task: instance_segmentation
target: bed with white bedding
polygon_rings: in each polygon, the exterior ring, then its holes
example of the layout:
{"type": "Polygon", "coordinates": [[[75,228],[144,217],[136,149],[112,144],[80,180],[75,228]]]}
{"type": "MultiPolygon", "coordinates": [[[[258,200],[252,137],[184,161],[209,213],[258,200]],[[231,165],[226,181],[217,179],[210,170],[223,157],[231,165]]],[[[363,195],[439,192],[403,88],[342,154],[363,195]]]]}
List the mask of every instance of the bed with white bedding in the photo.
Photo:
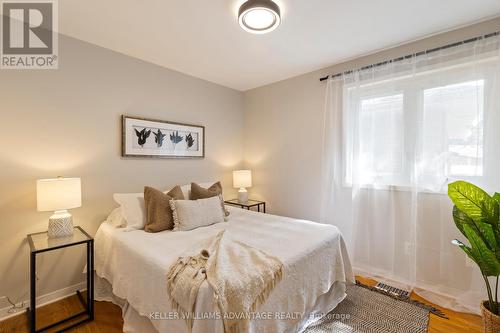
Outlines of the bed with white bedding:
{"type": "MultiPolygon", "coordinates": [[[[170,266],[184,253],[223,230],[234,238],[280,259],[284,266],[283,279],[271,292],[266,302],[258,308],[254,318],[250,320],[249,332],[298,332],[312,320],[336,307],[345,298],[345,283],[355,281],[342,237],[338,229],[333,226],[228,207],[231,214],[227,222],[182,232],[165,231],[157,233],[147,233],[142,230],[126,231],[106,223],[101,225],[95,237],[95,264],[96,274],[111,284],[113,295],[125,300],[124,317],[126,331],[145,332],[147,328],[153,331],[178,333],[189,332],[185,320],[177,319],[167,294],[166,276],[170,266]]],[[[199,319],[194,320],[193,333],[223,333],[223,325],[220,319],[204,319],[216,313],[216,307],[210,287],[204,282],[197,296],[195,310],[199,319]]],[[[97,299],[103,297],[98,292],[97,299]]]]}

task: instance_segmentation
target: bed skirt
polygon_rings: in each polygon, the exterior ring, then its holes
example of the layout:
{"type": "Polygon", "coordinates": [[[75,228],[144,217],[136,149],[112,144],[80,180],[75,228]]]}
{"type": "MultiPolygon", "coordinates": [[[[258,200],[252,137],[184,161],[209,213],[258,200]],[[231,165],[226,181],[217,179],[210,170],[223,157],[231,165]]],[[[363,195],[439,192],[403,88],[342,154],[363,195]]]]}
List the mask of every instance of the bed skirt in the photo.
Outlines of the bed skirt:
{"type": "MultiPolygon", "coordinates": [[[[137,311],[125,300],[120,298],[113,294],[111,284],[105,279],[95,274],[95,301],[107,301],[121,307],[123,320],[124,321],[123,332],[130,333],[158,333],[153,322],[148,316],[142,315],[137,311]]],[[[292,328],[284,333],[294,333],[304,331],[307,327],[315,322],[332,310],[346,297],[346,284],[342,282],[335,282],[331,287],[329,291],[318,298],[314,306],[302,315],[301,320],[292,328]]],[[[193,333],[223,333],[222,321],[218,320],[214,320],[206,319],[201,326],[193,326],[193,333]]]]}

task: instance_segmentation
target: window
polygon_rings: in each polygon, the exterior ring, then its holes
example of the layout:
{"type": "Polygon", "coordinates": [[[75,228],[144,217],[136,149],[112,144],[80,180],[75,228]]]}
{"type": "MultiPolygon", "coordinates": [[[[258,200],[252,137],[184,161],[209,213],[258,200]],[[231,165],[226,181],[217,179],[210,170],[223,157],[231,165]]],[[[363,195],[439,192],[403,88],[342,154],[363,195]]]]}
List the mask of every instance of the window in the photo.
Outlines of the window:
{"type": "Polygon", "coordinates": [[[457,177],[464,176],[483,176],[483,122],[484,80],[478,80],[438,87],[424,90],[424,123],[423,148],[424,160],[430,162],[426,172],[431,172],[437,167],[431,163],[439,163],[440,171],[447,176],[457,177]]]}
{"type": "Polygon", "coordinates": [[[437,80],[433,73],[424,73],[420,75],[353,86],[345,85],[344,98],[347,102],[344,106],[344,115],[347,120],[346,126],[344,154],[345,164],[345,180],[348,185],[354,182],[364,185],[407,186],[418,181],[421,186],[443,184],[450,178],[459,178],[464,179],[484,176],[483,160],[484,138],[483,122],[486,76],[473,79],[462,71],[456,69],[437,80]]]}
{"type": "Polygon", "coordinates": [[[396,94],[387,96],[363,99],[361,102],[360,115],[360,158],[359,165],[364,172],[361,174],[363,178],[362,182],[369,182],[376,179],[380,182],[387,183],[397,175],[403,173],[403,147],[404,143],[403,130],[404,119],[403,108],[403,94],[396,94]]]}

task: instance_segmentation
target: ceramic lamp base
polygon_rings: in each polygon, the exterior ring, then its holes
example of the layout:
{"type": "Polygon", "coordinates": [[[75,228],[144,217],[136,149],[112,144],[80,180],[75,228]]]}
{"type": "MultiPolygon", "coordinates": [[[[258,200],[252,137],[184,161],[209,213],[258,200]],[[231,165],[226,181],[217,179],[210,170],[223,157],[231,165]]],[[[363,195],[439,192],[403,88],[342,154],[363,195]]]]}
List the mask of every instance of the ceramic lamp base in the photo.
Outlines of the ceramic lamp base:
{"type": "Polygon", "coordinates": [[[246,189],[244,188],[240,188],[240,190],[238,192],[238,202],[240,203],[244,203],[244,204],[248,203],[248,193],[246,189]]]}
{"type": "Polygon", "coordinates": [[[73,235],[73,222],[72,215],[65,211],[56,211],[49,219],[48,233],[48,237],[51,238],[67,237],[73,235]]]}

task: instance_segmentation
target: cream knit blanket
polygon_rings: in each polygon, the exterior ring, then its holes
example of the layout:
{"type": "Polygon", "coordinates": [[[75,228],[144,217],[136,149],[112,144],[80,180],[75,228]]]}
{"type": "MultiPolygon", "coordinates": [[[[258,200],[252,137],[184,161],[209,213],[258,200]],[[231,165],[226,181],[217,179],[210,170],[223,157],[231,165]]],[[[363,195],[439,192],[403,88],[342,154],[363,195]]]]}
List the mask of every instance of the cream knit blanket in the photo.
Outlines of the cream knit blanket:
{"type": "Polygon", "coordinates": [[[223,231],[214,237],[194,255],[181,257],[171,266],[167,278],[167,288],[169,296],[174,308],[184,314],[188,326],[191,331],[193,324],[193,314],[198,291],[202,283],[206,280],[212,288],[226,333],[237,333],[247,331],[249,316],[259,305],[263,304],[274,287],[281,280],[283,273],[283,265],[281,261],[241,242],[232,239],[223,231]]]}

